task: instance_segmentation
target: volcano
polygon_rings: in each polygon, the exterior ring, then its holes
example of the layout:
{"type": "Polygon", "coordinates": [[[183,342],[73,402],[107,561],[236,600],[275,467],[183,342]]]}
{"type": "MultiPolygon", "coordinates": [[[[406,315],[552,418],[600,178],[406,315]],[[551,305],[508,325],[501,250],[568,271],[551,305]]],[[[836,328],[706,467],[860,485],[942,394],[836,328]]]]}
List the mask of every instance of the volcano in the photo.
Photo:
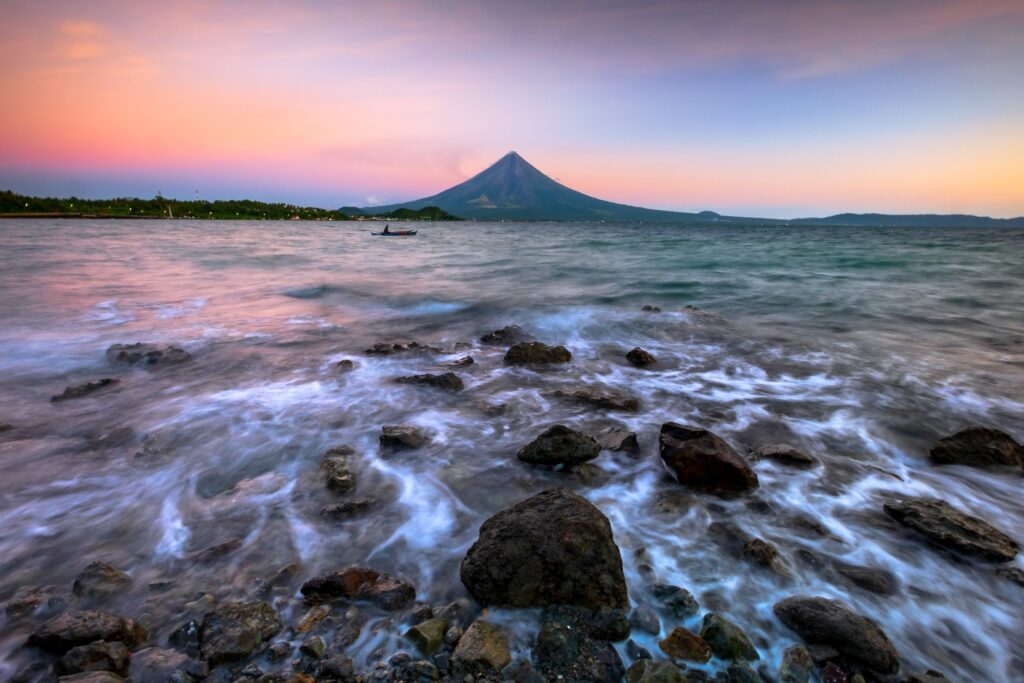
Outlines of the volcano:
{"type": "Polygon", "coordinates": [[[435,206],[462,218],[479,220],[568,221],[649,221],[666,222],[713,221],[721,218],[713,212],[689,213],[655,210],[615,203],[592,197],[560,184],[540,171],[513,150],[482,172],[460,184],[432,196],[404,203],[366,208],[366,212],[380,214],[403,208],[414,209],[435,206]]]}

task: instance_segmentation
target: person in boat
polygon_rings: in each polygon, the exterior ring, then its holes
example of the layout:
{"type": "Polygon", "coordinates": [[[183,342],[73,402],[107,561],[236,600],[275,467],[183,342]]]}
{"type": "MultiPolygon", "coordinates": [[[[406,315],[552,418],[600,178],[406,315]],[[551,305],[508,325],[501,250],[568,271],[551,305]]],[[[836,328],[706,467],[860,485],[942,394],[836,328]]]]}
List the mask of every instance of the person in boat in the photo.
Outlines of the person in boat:
{"type": "Polygon", "coordinates": [[[390,234],[389,225],[387,223],[383,231],[383,234],[390,234]]]}

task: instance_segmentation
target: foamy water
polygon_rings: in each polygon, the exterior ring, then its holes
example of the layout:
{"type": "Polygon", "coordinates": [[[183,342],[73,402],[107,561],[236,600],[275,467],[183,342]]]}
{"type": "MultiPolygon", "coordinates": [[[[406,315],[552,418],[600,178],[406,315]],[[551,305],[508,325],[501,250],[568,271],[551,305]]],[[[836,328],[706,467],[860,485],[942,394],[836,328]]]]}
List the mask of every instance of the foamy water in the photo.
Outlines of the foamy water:
{"type": "MultiPolygon", "coordinates": [[[[16,427],[0,436],[0,600],[24,585],[55,585],[66,591],[82,567],[97,558],[131,573],[135,583],[106,606],[143,622],[161,643],[199,593],[242,599],[285,564],[298,563],[300,580],[349,565],[366,564],[411,579],[421,600],[438,603],[466,597],[457,567],[486,517],[551,485],[569,486],[595,503],[611,521],[634,604],[650,602],[645,586],[655,580],[687,587],[706,610],[720,612],[747,630],[770,672],[795,637],[772,616],[771,605],[787,595],[808,593],[840,598],[884,626],[903,658],[905,672],[936,668],[958,681],[1024,678],[1019,649],[1021,589],[980,564],[953,559],[898,529],[880,509],[892,492],[941,497],[1024,542],[1024,505],[1019,474],[929,465],[926,452],[937,438],[978,422],[1024,437],[1024,232],[974,230],[868,230],[550,225],[425,225],[416,239],[372,240],[364,224],[0,221],[0,421],[16,427]],[[739,450],[787,440],[815,455],[823,466],[805,472],[767,461],[755,465],[762,485],[754,495],[730,501],[689,493],[668,477],[657,455],[657,429],[668,420],[709,427],[739,450]],[[643,457],[604,452],[584,475],[535,469],[515,459],[516,450],[554,422],[595,432],[615,422],[639,433],[643,457]],[[336,499],[323,485],[317,463],[324,450],[344,443],[356,449],[357,493],[373,501],[366,514],[341,523],[323,520],[318,510],[336,499]],[[536,370],[504,366],[502,349],[479,344],[481,333],[516,323],[542,340],[569,346],[574,360],[564,367],[536,370]],[[193,363],[155,372],[111,367],[103,355],[109,344],[137,341],[178,344],[194,355],[193,363]],[[790,578],[778,577],[736,557],[709,527],[724,521],[778,546],[790,578]],[[823,558],[890,571],[900,586],[892,597],[866,592],[802,559],[808,550],[823,558]],[[641,398],[637,413],[592,410],[551,397],[551,391],[583,384],[626,390],[641,398]],[[466,354],[477,362],[457,371],[467,388],[455,396],[389,381],[395,376],[439,371],[466,354]],[[382,424],[412,423],[431,432],[431,446],[415,451],[381,454],[376,443],[382,424]],[[441,349],[438,354],[367,356],[360,351],[385,337],[411,338],[441,349]],[[81,400],[49,403],[65,387],[109,375],[124,380],[117,389],[81,400]],[[622,356],[640,345],[661,361],[655,370],[633,369],[622,356]],[[232,540],[241,546],[211,561],[196,562],[194,553],[232,540]],[[124,426],[133,432],[122,442],[96,450],[96,437],[124,426]],[[355,360],[356,370],[342,375],[333,365],[343,357],[355,360]],[[156,593],[147,584],[168,579],[173,587],[156,593]]],[[[408,647],[401,624],[374,617],[348,652],[362,667],[408,647]]],[[[31,623],[4,621],[1,679],[29,660],[23,643],[31,623]]],[[[488,615],[514,635],[513,647],[527,657],[538,614],[496,610],[488,615]]],[[[302,615],[301,599],[288,592],[275,604],[286,620],[302,615]]],[[[634,632],[636,641],[656,653],[658,638],[634,632]]]]}

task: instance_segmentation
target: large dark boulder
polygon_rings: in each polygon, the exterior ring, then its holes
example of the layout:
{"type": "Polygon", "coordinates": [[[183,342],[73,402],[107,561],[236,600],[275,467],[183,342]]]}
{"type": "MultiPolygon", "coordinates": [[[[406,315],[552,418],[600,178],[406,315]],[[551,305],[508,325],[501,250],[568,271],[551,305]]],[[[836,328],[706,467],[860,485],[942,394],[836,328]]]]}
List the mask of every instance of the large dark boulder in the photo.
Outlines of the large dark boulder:
{"type": "Polygon", "coordinates": [[[917,532],[935,544],[951,550],[992,562],[1006,562],[1012,560],[1020,550],[1019,544],[1007,535],[980,518],[969,515],[941,500],[928,498],[901,498],[886,502],[883,507],[887,514],[901,524],[917,532]]]}
{"type": "Polygon", "coordinates": [[[563,346],[552,346],[539,342],[522,342],[514,345],[507,351],[503,361],[508,364],[547,364],[566,363],[571,360],[571,353],[563,346]]]}
{"type": "Polygon", "coordinates": [[[601,448],[595,439],[585,432],[577,431],[563,425],[554,425],[518,451],[517,457],[527,463],[552,467],[562,465],[572,466],[586,462],[599,456],[601,448]]]}
{"type": "Polygon", "coordinates": [[[897,651],[885,633],[876,622],[855,612],[841,602],[820,597],[794,596],[775,603],[773,610],[776,616],[782,623],[795,632],[809,644],[830,646],[855,663],[882,674],[896,674],[900,668],[900,661],[897,651]]]}
{"type": "Polygon", "coordinates": [[[145,630],[133,621],[116,615],[95,610],[69,610],[51,618],[39,627],[29,638],[29,644],[51,652],[63,653],[75,647],[88,644],[96,641],[121,642],[130,648],[145,641],[148,636],[145,630]]]}
{"type": "Polygon", "coordinates": [[[929,453],[933,463],[941,465],[950,464],[958,464],[976,467],[1001,466],[1024,467],[1024,446],[1018,443],[1007,433],[997,430],[975,426],[939,440],[929,453]]]}
{"type": "Polygon", "coordinates": [[[744,459],[723,440],[708,430],[669,422],[662,425],[659,442],[661,457],[680,483],[695,490],[724,496],[741,494],[758,487],[758,477],[744,459]]]}
{"type": "Polygon", "coordinates": [[[264,643],[281,630],[283,625],[275,610],[268,603],[257,601],[250,602],[224,602],[205,615],[200,629],[201,655],[212,666],[245,659],[264,643]]]}
{"type": "Polygon", "coordinates": [[[321,603],[339,599],[350,600],[363,600],[374,604],[386,610],[399,610],[413,602],[415,598],[415,589],[411,583],[373,569],[361,567],[350,567],[307,581],[301,588],[301,593],[309,603],[321,603]]]}
{"type": "Polygon", "coordinates": [[[531,607],[565,604],[597,609],[605,607],[625,608],[629,602],[619,549],[614,540],[609,520],[589,501],[564,489],[548,489],[499,513],[482,523],[478,540],[469,550],[461,565],[461,580],[475,599],[483,605],[531,607]]]}

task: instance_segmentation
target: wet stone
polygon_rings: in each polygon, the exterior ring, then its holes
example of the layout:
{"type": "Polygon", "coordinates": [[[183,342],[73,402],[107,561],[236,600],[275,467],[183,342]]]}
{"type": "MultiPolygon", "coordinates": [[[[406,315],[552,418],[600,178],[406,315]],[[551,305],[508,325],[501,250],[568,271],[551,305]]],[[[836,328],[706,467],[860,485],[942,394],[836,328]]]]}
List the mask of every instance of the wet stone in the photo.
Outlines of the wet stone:
{"type": "Polygon", "coordinates": [[[658,313],[662,312],[661,308],[657,306],[646,304],[640,309],[645,312],[649,312],[658,313]]]}
{"type": "MultiPolygon", "coordinates": [[[[615,648],[607,641],[600,618],[596,619],[594,614],[586,609],[562,606],[548,608],[543,613],[533,652],[536,664],[547,680],[580,681],[620,681],[625,671],[615,648]]],[[[617,633],[613,635],[617,641],[622,633],[617,633]]]]}
{"type": "Polygon", "coordinates": [[[184,683],[201,680],[207,676],[208,668],[204,662],[191,658],[180,652],[173,650],[151,647],[132,654],[130,661],[129,675],[132,683],[163,683],[169,681],[184,683]]]}
{"type": "Polygon", "coordinates": [[[46,601],[50,599],[56,589],[51,587],[46,588],[35,586],[23,586],[17,590],[13,596],[9,599],[5,606],[5,613],[10,617],[17,617],[33,612],[46,601]]]}
{"type": "Polygon", "coordinates": [[[518,459],[531,464],[553,467],[560,465],[574,466],[592,460],[600,455],[600,447],[594,438],[585,432],[577,431],[563,425],[554,425],[543,432],[531,442],[519,450],[517,454],[518,459]]]}
{"type": "Polygon", "coordinates": [[[640,450],[637,433],[618,427],[608,427],[601,432],[597,438],[597,440],[602,450],[616,451],[620,451],[628,453],[632,455],[637,455],[640,450]]]}
{"type": "Polygon", "coordinates": [[[88,644],[75,647],[69,650],[60,660],[59,669],[64,675],[92,671],[109,671],[124,675],[127,669],[129,650],[122,642],[115,642],[97,641],[88,644]]]}
{"type": "Polygon", "coordinates": [[[757,488],[758,477],[749,466],[726,442],[707,430],[670,422],[662,425],[659,442],[662,459],[680,484],[701,492],[724,496],[738,495],[757,488]]]}
{"type": "Polygon", "coordinates": [[[668,656],[673,659],[690,661],[701,663],[709,661],[712,655],[712,650],[703,639],[682,627],[675,627],[667,637],[659,642],[659,648],[668,656]]]}
{"type": "Polygon", "coordinates": [[[410,628],[405,635],[417,648],[421,654],[428,657],[440,650],[445,643],[445,636],[449,626],[446,620],[438,618],[430,618],[410,628]]]}
{"type": "Polygon", "coordinates": [[[1017,542],[982,519],[969,515],[938,499],[924,498],[903,498],[892,500],[884,504],[884,511],[899,523],[915,531],[938,546],[991,562],[1007,562],[1013,559],[1020,549],[1017,542]]]}
{"type": "Polygon", "coordinates": [[[314,659],[320,659],[324,654],[326,646],[322,638],[315,635],[305,639],[300,646],[300,652],[305,655],[314,659]]]}
{"type": "Polygon", "coordinates": [[[308,610],[299,621],[295,628],[295,633],[301,635],[309,632],[316,628],[331,612],[332,609],[330,605],[321,604],[313,607],[308,610]]]}
{"type": "Polygon", "coordinates": [[[261,645],[281,630],[282,624],[275,610],[266,602],[223,602],[204,617],[200,630],[201,655],[212,666],[227,662],[239,661],[249,656],[261,645]]]}
{"type": "Polygon", "coordinates": [[[637,661],[627,670],[625,676],[627,683],[687,683],[687,678],[675,664],[668,662],[655,662],[648,658],[644,658],[637,661]]]}
{"type": "Polygon", "coordinates": [[[462,636],[452,655],[452,665],[455,670],[464,674],[496,672],[504,668],[511,660],[508,638],[499,628],[485,621],[477,620],[472,623],[462,636]]]}
{"type": "Polygon", "coordinates": [[[634,366],[642,368],[651,366],[657,362],[656,358],[649,352],[639,347],[635,347],[626,354],[626,359],[634,366]]]}
{"type": "Polygon", "coordinates": [[[490,345],[507,347],[517,343],[535,341],[534,337],[517,325],[511,325],[485,334],[479,339],[482,343],[490,345]]]}
{"type": "Polygon", "coordinates": [[[815,663],[808,649],[802,645],[795,645],[786,649],[783,654],[779,670],[779,676],[781,683],[808,683],[814,671],[815,663]]]}
{"type": "Polygon", "coordinates": [[[424,430],[413,425],[384,425],[379,440],[382,447],[393,449],[417,449],[425,446],[431,441],[424,430]]]}
{"type": "Polygon", "coordinates": [[[329,450],[322,456],[320,465],[327,488],[338,493],[348,493],[356,488],[356,477],[349,463],[349,457],[355,453],[350,447],[343,446],[329,450]]]}
{"type": "Polygon", "coordinates": [[[700,636],[708,644],[715,655],[721,659],[730,660],[759,660],[759,655],[746,634],[740,627],[717,614],[709,613],[704,616],[700,636]]]}
{"type": "Polygon", "coordinates": [[[55,403],[75,399],[86,397],[105,389],[112,388],[120,384],[120,380],[112,378],[104,378],[79,385],[65,388],[62,393],[51,398],[51,402],[55,403]]]}
{"type": "Polygon", "coordinates": [[[639,398],[626,392],[599,386],[585,386],[571,389],[559,389],[551,392],[551,396],[582,405],[589,406],[605,410],[615,411],[636,412],[640,406],[639,398]]]}
{"type": "Polygon", "coordinates": [[[872,593],[889,596],[898,593],[898,581],[891,573],[883,570],[843,563],[835,560],[832,565],[837,572],[855,586],[872,593]]]}
{"type": "Polygon", "coordinates": [[[172,346],[161,346],[145,343],[137,343],[133,344],[114,344],[106,350],[106,358],[111,362],[144,367],[148,369],[181,364],[192,360],[192,355],[180,348],[172,346]]]}
{"type": "Polygon", "coordinates": [[[110,613],[93,610],[69,610],[55,616],[39,626],[29,639],[28,644],[51,652],[63,653],[74,647],[102,640],[110,642],[121,642],[130,648],[145,641],[148,635],[144,629],[133,621],[110,613]]]}
{"type": "Polygon", "coordinates": [[[661,623],[657,614],[653,609],[646,605],[639,605],[631,611],[629,620],[632,627],[639,631],[653,635],[659,635],[661,628],[661,623]]]}
{"type": "Polygon", "coordinates": [[[318,603],[339,599],[368,601],[386,610],[401,610],[415,599],[415,589],[410,583],[369,568],[351,567],[307,581],[301,588],[301,592],[308,602],[318,603]]]}
{"type": "Polygon", "coordinates": [[[684,620],[697,614],[699,610],[699,604],[692,594],[684,588],[668,584],[656,583],[650,587],[651,594],[666,613],[679,620],[684,620]]]}
{"type": "Polygon", "coordinates": [[[395,383],[427,386],[448,391],[455,392],[462,391],[465,387],[463,380],[457,375],[451,372],[447,372],[442,374],[421,374],[398,377],[393,380],[395,383]]]}
{"type": "Polygon", "coordinates": [[[463,357],[451,362],[449,365],[453,367],[466,367],[474,365],[475,362],[472,356],[465,356],[463,357]]]}
{"type": "Polygon", "coordinates": [[[629,657],[634,660],[643,659],[652,659],[652,654],[645,648],[641,646],[631,638],[626,644],[626,652],[629,657]]]}
{"type": "Polygon", "coordinates": [[[789,572],[776,547],[760,538],[754,538],[745,543],[741,552],[742,557],[758,566],[770,570],[781,577],[789,577],[789,572]]]}
{"type": "Polygon", "coordinates": [[[817,460],[803,451],[787,444],[776,444],[762,446],[750,452],[749,456],[753,461],[770,460],[793,467],[804,469],[809,469],[814,467],[818,464],[817,460]]]}
{"type": "Polygon", "coordinates": [[[324,506],[320,511],[320,517],[334,521],[344,521],[364,514],[371,508],[375,501],[368,498],[358,499],[331,504],[324,506]]]}
{"type": "Polygon", "coordinates": [[[398,341],[390,341],[378,342],[363,352],[368,355],[391,355],[400,353],[415,352],[425,353],[428,352],[436,352],[439,350],[415,341],[403,340],[398,341]]]}
{"type": "Polygon", "coordinates": [[[762,677],[745,661],[737,661],[730,664],[727,669],[727,677],[729,683],[764,683],[762,677]]]}
{"type": "Polygon", "coordinates": [[[939,440],[930,452],[931,462],[940,465],[957,464],[975,467],[1003,466],[1019,468],[1024,468],[1024,446],[1018,443],[1008,434],[998,430],[974,426],[939,440]]]}
{"type": "Polygon", "coordinates": [[[353,371],[355,369],[356,365],[354,361],[350,359],[342,359],[335,364],[335,369],[340,372],[345,373],[353,371]]]}
{"type": "Polygon", "coordinates": [[[504,362],[508,364],[555,364],[568,363],[571,359],[571,353],[563,346],[552,346],[539,342],[522,342],[514,345],[505,353],[504,362]]]}

